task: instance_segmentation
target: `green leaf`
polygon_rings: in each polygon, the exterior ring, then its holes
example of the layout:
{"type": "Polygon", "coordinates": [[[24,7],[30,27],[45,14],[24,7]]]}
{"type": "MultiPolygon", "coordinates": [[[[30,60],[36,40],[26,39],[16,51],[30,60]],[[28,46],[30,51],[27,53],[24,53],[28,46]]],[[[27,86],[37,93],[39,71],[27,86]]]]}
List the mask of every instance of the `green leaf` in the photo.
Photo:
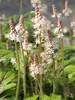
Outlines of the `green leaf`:
{"type": "Polygon", "coordinates": [[[29,97],[23,100],[37,100],[35,99],[39,96],[32,96],[34,97],[29,97]]]}
{"type": "Polygon", "coordinates": [[[12,88],[16,86],[16,84],[14,83],[10,83],[4,86],[6,87],[3,89],[7,90],[12,88]]]}
{"type": "Polygon", "coordinates": [[[67,65],[69,66],[65,67],[64,72],[65,70],[65,73],[71,74],[71,73],[75,72],[75,65],[67,65]]]}
{"type": "Polygon", "coordinates": [[[75,81],[75,65],[69,65],[64,69],[65,73],[69,74],[68,75],[69,81],[69,83],[73,83],[71,82],[75,81]]]}
{"type": "MultiPolygon", "coordinates": [[[[41,98],[41,100],[50,100],[50,97],[45,95],[42,96],[38,98],[41,98]]],[[[35,96],[27,98],[24,100],[35,100],[39,97],[38,96],[35,96]]]]}
{"type": "Polygon", "coordinates": [[[0,85],[0,94],[7,90],[11,89],[16,86],[16,83],[14,82],[15,78],[15,73],[14,73],[11,71],[10,71],[6,73],[3,78],[0,85]]]}
{"type": "Polygon", "coordinates": [[[59,95],[52,94],[50,97],[50,100],[62,100],[61,96],[59,95]]]}
{"type": "Polygon", "coordinates": [[[1,100],[8,100],[8,99],[3,97],[1,98],[0,99],[1,100]]]}
{"type": "Polygon", "coordinates": [[[75,72],[72,73],[68,75],[69,81],[69,83],[71,83],[75,81],[75,72]]]}
{"type": "MultiPolygon", "coordinates": [[[[41,100],[62,100],[61,96],[59,95],[52,94],[51,96],[47,96],[45,95],[41,96],[41,100]]],[[[39,97],[38,96],[35,96],[31,97],[28,98],[23,100],[35,100],[39,97]]]]}
{"type": "Polygon", "coordinates": [[[8,72],[5,76],[5,77],[2,83],[5,84],[9,83],[10,82],[15,78],[15,74],[11,72],[8,72]]]}
{"type": "Polygon", "coordinates": [[[70,59],[64,61],[65,66],[71,65],[75,65],[75,57],[71,57],[70,59]]]}
{"type": "Polygon", "coordinates": [[[5,49],[0,49],[0,57],[8,57],[6,58],[11,57],[13,56],[13,52],[9,50],[5,49]]]}
{"type": "Polygon", "coordinates": [[[8,98],[6,99],[8,100],[14,100],[14,97],[10,97],[8,98]]]}

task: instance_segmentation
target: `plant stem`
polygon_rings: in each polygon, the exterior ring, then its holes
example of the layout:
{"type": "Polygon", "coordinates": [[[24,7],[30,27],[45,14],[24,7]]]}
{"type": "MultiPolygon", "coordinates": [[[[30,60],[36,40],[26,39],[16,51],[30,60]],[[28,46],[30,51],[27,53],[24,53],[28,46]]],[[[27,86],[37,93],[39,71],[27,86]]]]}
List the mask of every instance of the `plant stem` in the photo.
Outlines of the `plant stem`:
{"type": "Polygon", "coordinates": [[[53,94],[55,94],[55,80],[53,80],[53,94]]]}
{"type": "Polygon", "coordinates": [[[40,100],[41,100],[42,94],[43,96],[42,85],[42,80],[43,78],[41,73],[40,77],[39,82],[40,80],[39,84],[40,94],[40,100]]]}
{"type": "Polygon", "coordinates": [[[23,67],[23,88],[24,94],[24,98],[26,98],[26,63],[24,53],[23,47],[21,42],[20,44],[20,47],[22,58],[24,66],[23,67]]]}
{"type": "Polygon", "coordinates": [[[55,76],[56,78],[55,71],[55,67],[56,65],[54,57],[53,58],[53,94],[55,94],[56,88],[56,82],[55,84],[56,79],[55,76]]]}
{"type": "Polygon", "coordinates": [[[18,77],[17,84],[16,95],[15,100],[18,100],[19,93],[20,83],[20,64],[19,55],[17,43],[15,41],[15,47],[16,51],[15,49],[16,55],[16,57],[18,69],[18,77]]]}
{"type": "Polygon", "coordinates": [[[20,0],[20,14],[24,13],[23,12],[23,0],[20,0]]]}
{"type": "Polygon", "coordinates": [[[63,74],[64,76],[64,46],[63,39],[61,39],[61,52],[62,62],[61,66],[62,64],[63,74]]]}
{"type": "Polygon", "coordinates": [[[0,43],[2,40],[2,24],[0,22],[0,43]]]}
{"type": "MultiPolygon", "coordinates": [[[[62,63],[61,62],[62,67],[61,65],[63,72],[63,80],[65,80],[64,67],[64,43],[62,38],[61,40],[61,51],[62,63]]],[[[65,100],[67,100],[66,97],[65,93],[64,96],[65,100]]],[[[64,85],[64,92],[65,90],[65,83],[64,85]]]]}
{"type": "Polygon", "coordinates": [[[40,95],[42,95],[43,94],[42,89],[42,75],[40,75],[40,95]]]}
{"type": "MultiPolygon", "coordinates": [[[[43,84],[43,77],[42,73],[40,73],[39,78],[39,83],[40,95],[40,100],[41,100],[42,95],[43,97],[43,92],[42,88],[43,84]]],[[[41,51],[41,46],[42,48],[41,43],[38,47],[38,48],[40,52],[38,52],[38,55],[40,55],[41,51]]],[[[39,56],[39,61],[41,64],[42,61],[40,57],[39,56]]]]}
{"type": "Polygon", "coordinates": [[[38,88],[38,81],[39,80],[35,79],[35,93],[37,96],[38,90],[37,92],[38,88]]]}

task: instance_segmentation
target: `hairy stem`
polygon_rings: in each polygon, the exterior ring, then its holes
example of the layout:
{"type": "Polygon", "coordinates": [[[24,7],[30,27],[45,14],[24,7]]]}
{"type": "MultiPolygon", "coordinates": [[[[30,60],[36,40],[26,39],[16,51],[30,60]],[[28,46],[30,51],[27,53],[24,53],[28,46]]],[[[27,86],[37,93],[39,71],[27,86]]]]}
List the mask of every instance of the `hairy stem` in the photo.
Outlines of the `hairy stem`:
{"type": "Polygon", "coordinates": [[[17,63],[18,69],[18,77],[17,84],[16,95],[15,100],[19,100],[18,96],[19,98],[19,94],[20,82],[20,64],[19,55],[17,43],[15,41],[15,50],[17,63]]]}
{"type": "Polygon", "coordinates": [[[35,79],[35,92],[36,96],[38,92],[38,81],[39,80],[35,79]]]}
{"type": "Polygon", "coordinates": [[[41,100],[41,98],[43,95],[42,84],[42,79],[43,79],[42,75],[40,75],[39,82],[39,88],[40,92],[39,93],[40,100],[41,100]]]}
{"type": "Polygon", "coordinates": [[[23,47],[21,42],[20,44],[21,56],[22,56],[23,64],[24,65],[23,68],[23,88],[24,94],[24,98],[26,98],[26,63],[24,53],[23,47]]]}
{"type": "Polygon", "coordinates": [[[55,81],[56,81],[55,69],[56,64],[55,61],[54,56],[53,59],[53,94],[55,94],[56,89],[56,85],[55,81]]]}
{"type": "MultiPolygon", "coordinates": [[[[63,72],[63,80],[65,80],[64,67],[64,43],[62,38],[61,40],[61,54],[62,60],[61,64],[62,66],[61,65],[63,72]]],[[[65,91],[64,94],[64,99],[67,100],[66,98],[65,91]]],[[[64,92],[65,90],[65,83],[63,89],[64,87],[64,92]]]]}

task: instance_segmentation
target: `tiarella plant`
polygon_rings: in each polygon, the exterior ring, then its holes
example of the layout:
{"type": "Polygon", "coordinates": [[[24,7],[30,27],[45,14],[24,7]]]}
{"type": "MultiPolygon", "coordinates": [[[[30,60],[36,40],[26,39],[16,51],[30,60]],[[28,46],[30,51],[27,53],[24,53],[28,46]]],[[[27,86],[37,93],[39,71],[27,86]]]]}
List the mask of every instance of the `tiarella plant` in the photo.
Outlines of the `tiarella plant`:
{"type": "Polygon", "coordinates": [[[8,30],[6,30],[8,27],[8,21],[5,28],[5,25],[3,30],[4,30],[8,31],[8,35],[5,34],[4,40],[1,41],[0,50],[0,99],[3,100],[10,100],[10,96],[13,100],[60,100],[69,100],[66,98],[69,98],[74,99],[75,91],[74,92],[75,76],[75,56],[75,48],[73,44],[74,44],[75,26],[75,16],[73,16],[72,20],[69,27],[64,25],[64,23],[63,18],[67,18],[64,16],[70,16],[72,12],[71,11],[68,6],[68,0],[65,0],[64,11],[63,9],[63,14],[59,13],[57,9],[56,5],[53,0],[51,5],[52,9],[51,15],[49,19],[45,16],[42,10],[42,7],[41,0],[31,0],[32,4],[34,8],[34,12],[28,13],[24,15],[22,14],[23,10],[22,6],[23,2],[24,1],[20,0],[20,14],[19,19],[17,16],[16,20],[10,19],[9,23],[10,29],[10,33],[8,28],[8,30]],[[65,42],[64,42],[67,37],[70,41],[71,46],[67,46],[65,42]],[[8,41],[8,47],[6,50],[6,41],[8,41]],[[51,21],[53,20],[54,22],[51,21]]]}

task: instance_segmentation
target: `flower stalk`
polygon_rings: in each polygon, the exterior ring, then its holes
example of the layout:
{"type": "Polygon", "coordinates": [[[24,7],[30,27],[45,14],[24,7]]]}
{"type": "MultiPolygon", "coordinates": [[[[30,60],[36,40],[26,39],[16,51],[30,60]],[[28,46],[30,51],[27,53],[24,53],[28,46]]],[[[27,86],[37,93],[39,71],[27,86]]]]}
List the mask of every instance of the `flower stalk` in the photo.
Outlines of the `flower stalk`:
{"type": "Polygon", "coordinates": [[[19,55],[17,43],[15,41],[15,47],[16,57],[18,69],[18,77],[17,84],[16,95],[15,100],[18,100],[19,98],[19,94],[20,82],[20,64],[19,55]]]}
{"type": "Polygon", "coordinates": [[[20,16],[23,12],[23,0],[20,0],[20,16]]]}
{"type": "Polygon", "coordinates": [[[23,64],[24,65],[23,68],[23,86],[24,96],[24,100],[26,97],[26,63],[24,53],[23,47],[21,42],[20,44],[21,56],[22,56],[23,64]]]}
{"type": "Polygon", "coordinates": [[[17,43],[16,38],[17,33],[14,26],[13,19],[10,19],[9,23],[11,32],[10,31],[11,38],[10,36],[10,40],[14,41],[15,47],[16,60],[18,69],[18,77],[17,82],[16,95],[15,100],[18,100],[19,98],[19,94],[20,82],[20,62],[19,55],[19,51],[17,43]]]}
{"type": "Polygon", "coordinates": [[[27,45],[25,44],[28,44],[28,35],[24,28],[24,19],[23,15],[21,15],[19,20],[19,24],[15,27],[18,27],[16,28],[19,33],[20,35],[21,33],[22,40],[21,38],[20,45],[20,50],[23,63],[22,62],[23,66],[22,65],[23,69],[23,87],[24,97],[25,100],[26,96],[26,68],[27,64],[26,66],[27,62],[26,63],[27,60],[25,59],[27,59],[25,55],[24,56],[24,52],[28,53],[26,52],[28,51],[24,50],[23,45],[24,42],[25,50],[27,45]]]}

